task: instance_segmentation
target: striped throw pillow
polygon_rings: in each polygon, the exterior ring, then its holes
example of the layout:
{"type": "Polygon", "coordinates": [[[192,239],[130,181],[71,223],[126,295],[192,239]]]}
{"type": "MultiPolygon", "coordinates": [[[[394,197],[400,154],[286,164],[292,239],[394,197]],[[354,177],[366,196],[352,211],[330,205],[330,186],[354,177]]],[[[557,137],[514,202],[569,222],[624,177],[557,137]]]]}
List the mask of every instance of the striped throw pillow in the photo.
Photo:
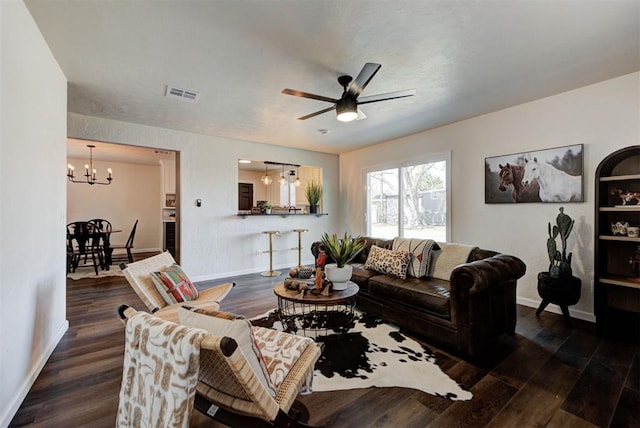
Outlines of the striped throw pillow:
{"type": "Polygon", "coordinates": [[[168,304],[196,300],[198,297],[198,291],[191,281],[179,265],[173,264],[172,266],[165,268],[161,271],[151,273],[152,280],[156,288],[163,298],[168,304]]]}

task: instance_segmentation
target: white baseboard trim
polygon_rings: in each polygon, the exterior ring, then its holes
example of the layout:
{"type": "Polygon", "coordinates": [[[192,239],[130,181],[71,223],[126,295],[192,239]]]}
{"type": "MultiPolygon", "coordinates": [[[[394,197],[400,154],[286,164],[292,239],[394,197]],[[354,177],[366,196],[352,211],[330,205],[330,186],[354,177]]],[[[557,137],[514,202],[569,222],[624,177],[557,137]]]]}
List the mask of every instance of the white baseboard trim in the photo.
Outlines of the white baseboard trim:
{"type": "Polygon", "coordinates": [[[69,321],[65,320],[47,348],[44,354],[41,355],[36,364],[24,380],[22,385],[17,390],[13,400],[8,408],[3,411],[2,417],[0,420],[0,427],[7,427],[19,409],[27,395],[49,358],[69,327],[69,321]]]}
{"type": "MultiPolygon", "coordinates": [[[[574,309],[570,305],[569,310],[571,317],[575,317],[575,318],[590,322],[595,323],[595,317],[593,313],[583,311],[574,309]]],[[[516,297],[516,303],[525,306],[537,309],[542,301],[521,297],[516,297]]],[[[548,311],[554,313],[563,315],[560,309],[557,305],[550,303],[545,309],[544,311],[548,311]]]]}
{"type": "MultiPolygon", "coordinates": [[[[191,280],[194,282],[199,282],[204,281],[213,280],[235,276],[259,273],[263,272],[268,270],[268,265],[267,267],[258,269],[254,268],[243,270],[227,272],[216,274],[204,275],[192,277],[191,280]]],[[[289,264],[282,264],[280,265],[274,265],[273,269],[282,272],[281,276],[274,278],[287,278],[289,270],[295,265],[289,264]]],[[[316,262],[312,259],[310,260],[303,260],[302,264],[306,266],[314,266],[316,262]]]]}

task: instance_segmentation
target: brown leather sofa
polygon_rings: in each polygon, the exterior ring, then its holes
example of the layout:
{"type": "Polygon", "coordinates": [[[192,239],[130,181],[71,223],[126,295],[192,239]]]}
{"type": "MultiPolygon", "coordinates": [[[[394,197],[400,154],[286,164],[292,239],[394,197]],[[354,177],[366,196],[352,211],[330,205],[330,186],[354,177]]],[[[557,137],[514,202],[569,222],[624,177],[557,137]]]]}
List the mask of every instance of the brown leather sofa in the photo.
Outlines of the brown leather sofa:
{"type": "MultiPolygon", "coordinates": [[[[435,340],[467,355],[476,354],[500,334],[514,332],[516,323],[516,281],[525,274],[526,265],[516,257],[481,249],[472,250],[465,264],[457,266],[451,273],[449,281],[427,277],[402,279],[363,268],[372,245],[391,249],[393,241],[366,237],[367,246],[352,264],[354,268],[351,280],[357,283],[360,288],[357,300],[358,307],[365,312],[374,313],[391,322],[425,337],[435,340]]],[[[320,243],[315,241],[310,249],[317,260],[320,243]]]]}

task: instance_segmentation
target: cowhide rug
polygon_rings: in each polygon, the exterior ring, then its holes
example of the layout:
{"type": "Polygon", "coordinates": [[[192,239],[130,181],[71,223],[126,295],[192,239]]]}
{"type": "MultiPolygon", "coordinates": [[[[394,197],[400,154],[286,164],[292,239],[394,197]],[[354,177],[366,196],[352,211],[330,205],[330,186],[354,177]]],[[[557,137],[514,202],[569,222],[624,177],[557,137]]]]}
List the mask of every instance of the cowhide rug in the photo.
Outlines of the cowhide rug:
{"type": "MultiPolygon", "coordinates": [[[[439,368],[433,354],[428,348],[401,332],[399,328],[380,319],[358,311],[356,317],[349,332],[343,335],[331,334],[325,337],[319,337],[315,340],[324,343],[325,348],[314,370],[313,391],[328,391],[374,387],[398,387],[411,388],[453,400],[471,400],[472,394],[466,391],[439,368]]],[[[283,330],[283,326],[278,317],[276,309],[251,320],[256,325],[283,330]]]]}

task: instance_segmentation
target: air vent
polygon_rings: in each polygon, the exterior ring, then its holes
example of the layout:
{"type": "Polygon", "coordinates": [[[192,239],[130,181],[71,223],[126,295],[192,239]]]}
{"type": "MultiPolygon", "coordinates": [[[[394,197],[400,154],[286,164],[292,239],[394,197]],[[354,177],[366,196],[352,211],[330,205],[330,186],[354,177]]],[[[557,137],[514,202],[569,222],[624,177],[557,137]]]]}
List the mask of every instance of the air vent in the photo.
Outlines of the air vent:
{"type": "Polygon", "coordinates": [[[195,103],[198,101],[200,93],[185,89],[175,87],[171,86],[166,86],[166,92],[165,96],[172,98],[177,98],[187,102],[195,103]]]}

